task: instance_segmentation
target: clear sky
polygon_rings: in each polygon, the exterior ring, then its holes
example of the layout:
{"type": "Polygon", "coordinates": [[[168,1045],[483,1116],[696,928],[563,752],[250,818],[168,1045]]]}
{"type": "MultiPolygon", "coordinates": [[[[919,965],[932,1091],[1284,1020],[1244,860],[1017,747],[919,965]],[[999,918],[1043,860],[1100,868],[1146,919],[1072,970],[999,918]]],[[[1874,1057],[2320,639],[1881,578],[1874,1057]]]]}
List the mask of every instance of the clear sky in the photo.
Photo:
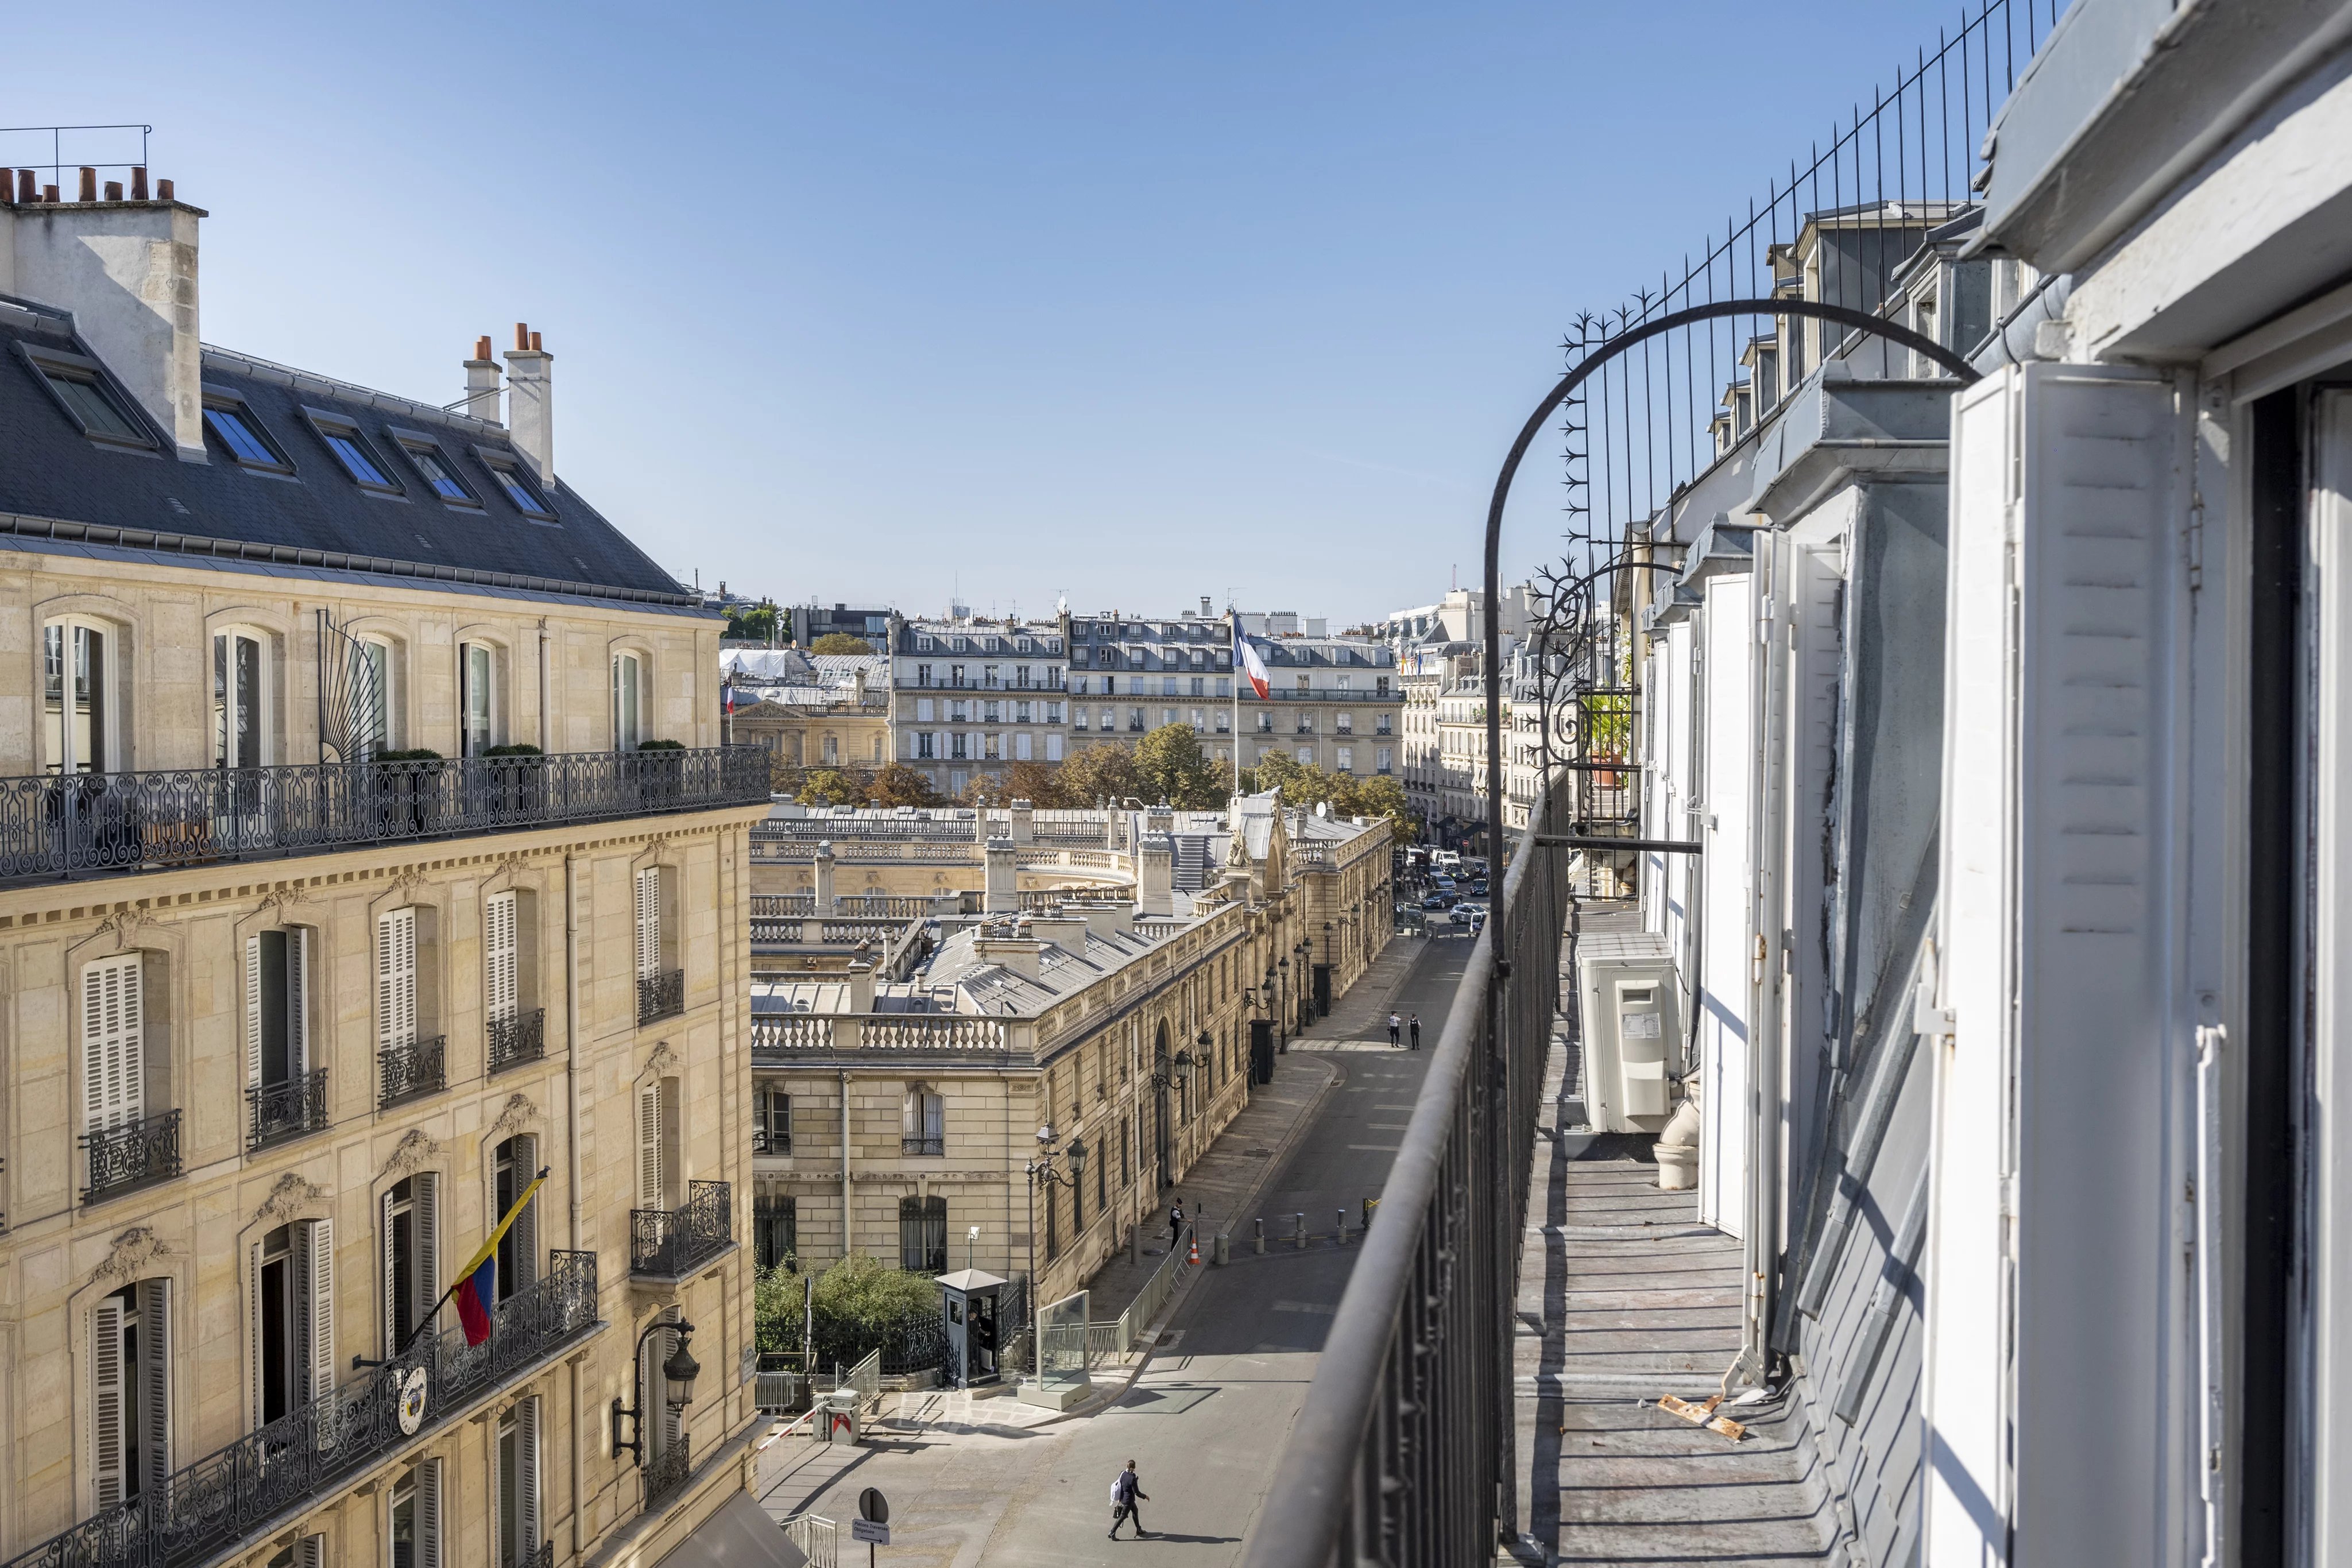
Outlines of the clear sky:
{"type": "MultiPolygon", "coordinates": [[[[1703,0],[1545,4],[867,4],[160,6],[130,0],[103,10],[28,6],[8,26],[9,123],[150,121],[154,171],[211,215],[203,228],[203,328],[207,340],[438,403],[457,398],[472,340],[528,319],[555,355],[557,469],[676,574],[778,597],[941,611],[952,590],[981,611],[1116,608],[1169,613],[1203,596],[1355,622],[1475,580],[1485,497],[1502,452],[1557,370],[1561,328],[1672,266],[1959,13],[1903,0],[1822,0],[1800,9],[1703,0]]],[[[1547,554],[1559,464],[1538,458],[1521,479],[1505,565],[1517,577],[1547,554]]]]}

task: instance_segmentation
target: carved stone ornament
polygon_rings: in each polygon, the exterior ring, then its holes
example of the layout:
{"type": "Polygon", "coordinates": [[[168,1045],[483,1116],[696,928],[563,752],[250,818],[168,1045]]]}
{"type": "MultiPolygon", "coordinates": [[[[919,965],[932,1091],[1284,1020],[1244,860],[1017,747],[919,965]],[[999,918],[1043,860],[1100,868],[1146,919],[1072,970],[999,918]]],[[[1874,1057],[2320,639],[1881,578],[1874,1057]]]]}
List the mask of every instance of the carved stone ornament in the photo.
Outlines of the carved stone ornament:
{"type": "Polygon", "coordinates": [[[101,919],[98,929],[100,936],[110,938],[124,949],[138,946],[144,927],[152,922],[143,910],[127,909],[101,919]]]}
{"type": "Polygon", "coordinates": [[[415,903],[419,892],[425,884],[424,875],[413,866],[402,871],[392,880],[390,893],[395,900],[402,904],[415,903]]]}
{"type": "Polygon", "coordinates": [[[520,1092],[511,1093],[489,1132],[491,1140],[501,1141],[522,1130],[540,1118],[540,1111],[525,1093],[520,1092]]]}
{"type": "Polygon", "coordinates": [[[293,1171],[280,1176],[255,1213],[255,1222],[281,1221],[295,1218],[305,1207],[325,1200],[327,1192],[293,1171]]]}
{"type": "Polygon", "coordinates": [[[94,1278],[101,1282],[127,1282],[143,1274],[152,1260],[170,1255],[170,1249],[151,1227],[140,1226],[125,1229],[115,1237],[107,1256],[96,1269],[94,1278]]]}
{"type": "Polygon", "coordinates": [[[440,1145],[421,1129],[412,1127],[403,1136],[388,1159],[382,1174],[384,1178],[396,1181],[423,1167],[441,1154],[440,1145]]]}
{"type": "Polygon", "coordinates": [[[500,856],[492,878],[503,877],[512,880],[528,874],[531,867],[531,856],[520,852],[510,852],[500,856]]]}
{"type": "Polygon", "coordinates": [[[650,836],[646,841],[645,856],[655,862],[665,862],[667,858],[670,841],[668,835],[658,833],[650,836]]]}
{"type": "Polygon", "coordinates": [[[667,1041],[656,1042],[648,1058],[641,1077],[658,1077],[676,1065],[677,1061],[667,1041]]]}
{"type": "Polygon", "coordinates": [[[275,889],[262,899],[261,907],[277,924],[283,924],[290,911],[311,903],[307,890],[296,886],[275,889]]]}

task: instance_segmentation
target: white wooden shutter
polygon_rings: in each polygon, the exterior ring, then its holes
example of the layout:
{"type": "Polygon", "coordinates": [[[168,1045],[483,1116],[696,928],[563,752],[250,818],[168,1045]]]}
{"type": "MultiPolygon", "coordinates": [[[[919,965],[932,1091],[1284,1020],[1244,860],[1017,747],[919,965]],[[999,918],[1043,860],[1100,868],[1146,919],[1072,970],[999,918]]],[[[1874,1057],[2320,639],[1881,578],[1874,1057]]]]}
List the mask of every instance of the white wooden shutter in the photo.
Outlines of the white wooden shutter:
{"type": "Polygon", "coordinates": [[[308,951],[310,933],[307,927],[296,927],[287,931],[287,979],[285,999],[289,1064],[293,1074],[306,1071],[311,1067],[307,1048],[307,985],[310,967],[308,951]]]}
{"type": "Polygon", "coordinates": [[[91,963],[84,967],[81,1002],[86,1131],[96,1133],[138,1121],[143,1113],[143,1092],[142,960],[133,954],[91,963]]]}
{"type": "Polygon", "coordinates": [[[100,1510],[119,1504],[124,1496],[125,1476],[127,1375],[124,1305],[119,1297],[110,1295],[100,1301],[94,1312],[92,1361],[91,1443],[94,1506],[100,1510]]]}
{"type": "Polygon", "coordinates": [[[394,1258],[395,1197],[389,1189],[380,1197],[378,1239],[381,1293],[382,1354],[388,1359],[398,1354],[398,1328],[401,1312],[394,1258]]]}
{"type": "Polygon", "coordinates": [[[492,895],[484,905],[485,1015],[493,1019],[511,1019],[518,1010],[517,896],[511,891],[492,895]]]}
{"type": "Polygon", "coordinates": [[[379,1049],[413,1043],[416,1037],[416,973],[415,912],[412,906],[388,912],[378,918],[378,1003],[379,1049]]]}
{"type": "Polygon", "coordinates": [[[262,1306],[263,1245],[257,1241],[249,1247],[248,1302],[247,1322],[250,1351],[250,1412],[249,1427],[257,1429],[264,1424],[266,1375],[265,1371],[266,1345],[263,1336],[264,1315],[262,1306]]]}
{"type": "Polygon", "coordinates": [[[640,1086],[637,1092],[637,1176],[635,1207],[646,1209],[662,1208],[663,1186],[662,1128],[663,1113],[662,1081],[656,1080],[640,1086]]]}
{"type": "Polygon", "coordinates": [[[661,869],[655,867],[638,870],[635,878],[635,930],[636,973],[641,979],[658,974],[661,967],[660,923],[661,912],[661,869]]]}
{"type": "Polygon", "coordinates": [[[441,1460],[428,1458],[417,1468],[415,1500],[416,1535],[416,1568],[442,1568],[441,1460]]]}
{"type": "Polygon", "coordinates": [[[142,1281],[138,1288],[139,1310],[140,1465],[142,1491],[150,1498],[161,1500],[172,1472],[171,1370],[173,1365],[170,1324],[170,1282],[163,1279],[142,1281]]]}
{"type": "MultiPolygon", "coordinates": [[[[666,1453],[675,1448],[683,1434],[683,1409],[667,1399],[666,1380],[662,1380],[661,1366],[677,1348],[677,1336],[673,1333],[652,1336],[647,1349],[658,1350],[646,1384],[647,1389],[661,1391],[652,1396],[658,1398],[662,1414],[660,1427],[662,1437],[661,1452],[666,1453]]],[[[670,1306],[662,1312],[663,1322],[674,1324],[682,1320],[681,1309],[670,1306]]]]}
{"type": "Polygon", "coordinates": [[[297,1544],[296,1563],[299,1568],[327,1568],[326,1538],[324,1534],[313,1534],[300,1538],[297,1544]]]}
{"type": "MultiPolygon", "coordinates": [[[[509,1233],[513,1239],[514,1277],[505,1288],[516,1291],[532,1283],[537,1279],[537,1200],[535,1197],[516,1218],[509,1233]]],[[[522,1135],[513,1139],[513,1180],[518,1193],[527,1186],[537,1169],[535,1136],[522,1135]]]]}
{"type": "Polygon", "coordinates": [[[440,1298],[442,1284],[439,1276],[438,1213],[438,1173],[422,1172],[411,1178],[413,1197],[412,1207],[415,1249],[413,1270],[416,1292],[415,1311],[427,1336],[435,1331],[424,1314],[434,1310],[440,1298]]]}
{"type": "Polygon", "coordinates": [[[541,1529],[540,1431],[540,1399],[534,1396],[520,1402],[517,1412],[518,1471],[520,1543],[526,1552],[535,1551],[540,1543],[541,1529]]]}
{"type": "Polygon", "coordinates": [[[245,948],[245,989],[247,1080],[248,1087],[260,1087],[262,1070],[262,1014],[260,943],[257,934],[247,938],[245,948]]]}
{"type": "Polygon", "coordinates": [[[304,1244],[296,1259],[304,1341],[304,1399],[318,1399],[331,1392],[336,1381],[333,1287],[334,1256],[332,1220],[324,1218],[302,1223],[298,1231],[304,1244]]]}

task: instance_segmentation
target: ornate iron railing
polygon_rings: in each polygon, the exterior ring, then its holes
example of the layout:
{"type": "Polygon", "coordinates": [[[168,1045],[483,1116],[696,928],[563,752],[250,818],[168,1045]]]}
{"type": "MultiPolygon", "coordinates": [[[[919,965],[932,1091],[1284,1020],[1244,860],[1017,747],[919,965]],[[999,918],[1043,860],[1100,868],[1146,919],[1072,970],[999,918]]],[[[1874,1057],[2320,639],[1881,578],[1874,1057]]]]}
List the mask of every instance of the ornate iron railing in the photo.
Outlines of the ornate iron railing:
{"type": "Polygon", "coordinates": [[[640,1025],[680,1014],[684,1009],[683,970],[673,969],[637,977],[637,1019],[640,1025]]]}
{"type": "Polygon", "coordinates": [[[378,1055],[380,1082],[379,1109],[440,1092],[445,1086],[446,1037],[438,1036],[382,1047],[378,1055]]]}
{"type": "Polygon", "coordinates": [[[902,1154],[916,1155],[940,1155],[944,1154],[944,1137],[902,1135],[902,1154]]]}
{"type": "Polygon", "coordinates": [[[761,803],[769,800],[769,762],[763,747],[740,746],[692,750],[331,763],[0,779],[0,880],[79,876],[96,873],[320,852],[349,846],[761,803]]]}
{"type": "Polygon", "coordinates": [[[1244,1549],[1244,1568],[1322,1568],[1334,1563],[1465,1565],[1496,1561],[1498,1521],[1513,1518],[1513,1310],[1536,1112],[1551,1023],[1559,1004],[1559,962],[1569,904],[1570,851],[1538,840],[1573,799],[1556,784],[1517,846],[1496,915],[1476,940],[1371,1226],[1275,1476],[1274,1492],[1290,1504],[1263,1516],[1244,1549]]]}
{"type": "Polygon", "coordinates": [[[671,1278],[686,1275],[731,1245],[731,1186],[725,1182],[690,1181],[687,1205],[676,1209],[632,1209],[631,1214],[631,1268],[634,1274],[671,1278]]]}
{"type": "Polygon", "coordinates": [[[81,1194],[83,1203],[93,1203],[145,1184],[178,1176],[182,1168],[180,1140],[182,1112],[175,1108],[143,1119],[81,1135],[80,1142],[88,1155],[88,1182],[81,1194]]]}
{"type": "Polygon", "coordinates": [[[510,1067],[541,1059],[545,1053],[545,1008],[520,1013],[490,1017],[487,1025],[488,1072],[494,1074],[510,1067]]]}
{"type": "Polygon", "coordinates": [[[248,1151],[257,1150],[272,1143],[321,1130],[329,1124],[326,1068],[319,1068],[279,1082],[248,1087],[248,1151]]]}
{"type": "Polygon", "coordinates": [[[649,1512],[656,1511],[679,1490],[688,1478],[691,1469],[689,1435],[682,1431],[643,1469],[644,1510],[649,1512]]]}
{"type": "Polygon", "coordinates": [[[591,1252],[551,1251],[548,1275],[492,1309],[490,1333],[480,1345],[469,1346],[461,1327],[425,1339],[402,1356],[368,1372],[362,1378],[320,1396],[221,1450],[204,1457],[129,1502],[106,1510],[11,1560],[0,1568],[194,1568],[233,1553],[312,1505],[339,1482],[398,1448],[422,1441],[471,1399],[517,1378],[594,1327],[597,1309],[596,1257],[591,1252]],[[403,1397],[422,1370],[422,1423],[404,1428],[403,1397]]]}
{"type": "Polygon", "coordinates": [[[537,1547],[527,1552],[518,1561],[517,1568],[552,1568],[554,1561],[554,1547],[551,1538],[541,1542],[537,1547]]]}

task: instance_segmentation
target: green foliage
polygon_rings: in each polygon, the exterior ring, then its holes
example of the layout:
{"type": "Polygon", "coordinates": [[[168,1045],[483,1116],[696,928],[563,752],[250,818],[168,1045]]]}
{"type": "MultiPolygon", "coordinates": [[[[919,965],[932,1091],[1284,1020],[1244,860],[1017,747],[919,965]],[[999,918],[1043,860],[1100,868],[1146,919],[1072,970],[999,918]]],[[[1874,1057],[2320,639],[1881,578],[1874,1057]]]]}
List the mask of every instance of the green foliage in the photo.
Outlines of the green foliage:
{"type": "Polygon", "coordinates": [[[541,748],[533,744],[524,743],[513,743],[488,747],[481,754],[487,757],[535,757],[543,755],[541,748]]]}
{"type": "Polygon", "coordinates": [[[425,747],[393,748],[377,751],[373,754],[373,760],[383,762],[439,761],[446,759],[437,751],[425,747]]]}
{"type": "Polygon", "coordinates": [[[866,803],[866,789],[863,779],[848,771],[831,768],[807,770],[798,793],[799,802],[804,805],[855,806],[866,803]]]}
{"type": "Polygon", "coordinates": [[[1115,807],[1129,797],[1141,797],[1145,788],[1135,749],[1120,743],[1106,743],[1072,751],[1061,765],[1058,776],[1062,798],[1072,808],[1091,808],[1106,802],[1115,807]]]}
{"type": "Polygon", "coordinates": [[[773,641],[777,629],[779,612],[774,604],[764,601],[759,605],[730,612],[723,634],[725,638],[767,642],[773,641]]]}
{"type": "Polygon", "coordinates": [[[876,771],[866,788],[866,800],[871,805],[881,808],[893,808],[900,806],[927,807],[940,804],[943,801],[924,774],[902,763],[894,761],[876,771]]]}
{"type": "MultiPolygon", "coordinates": [[[[818,1366],[829,1368],[835,1361],[848,1365],[887,1342],[904,1324],[939,1312],[940,1291],[929,1275],[898,1270],[868,1256],[854,1255],[832,1265],[815,1277],[813,1310],[818,1366]]],[[[761,1353],[798,1354],[803,1349],[805,1277],[790,1259],[754,1276],[755,1343],[761,1353]]]]}
{"type": "Polygon", "coordinates": [[[1390,819],[1393,842],[1416,842],[1420,824],[1409,807],[1400,781],[1388,774],[1366,778],[1333,771],[1276,753],[1263,759],[1244,781],[1254,790],[1277,789],[1285,805],[1309,807],[1328,802],[1335,816],[1390,819]]]}
{"type": "Polygon", "coordinates": [[[843,632],[828,632],[814,638],[808,651],[814,654],[837,655],[869,655],[877,652],[872,644],[861,638],[843,632]]]}
{"type": "Polygon", "coordinates": [[[1206,757],[1194,732],[1185,724],[1169,724],[1150,732],[1135,750],[1135,768],[1143,786],[1143,797],[1186,810],[1212,810],[1223,804],[1225,796],[1218,768],[1206,757]]]}
{"type": "Polygon", "coordinates": [[[1585,695],[1581,700],[1585,753],[1588,759],[1620,759],[1626,756],[1632,742],[1633,721],[1633,698],[1620,695],[1585,695]]]}
{"type": "Polygon", "coordinates": [[[648,739],[639,743],[637,750],[641,752],[674,751],[686,749],[683,743],[674,739],[648,739]]]}

